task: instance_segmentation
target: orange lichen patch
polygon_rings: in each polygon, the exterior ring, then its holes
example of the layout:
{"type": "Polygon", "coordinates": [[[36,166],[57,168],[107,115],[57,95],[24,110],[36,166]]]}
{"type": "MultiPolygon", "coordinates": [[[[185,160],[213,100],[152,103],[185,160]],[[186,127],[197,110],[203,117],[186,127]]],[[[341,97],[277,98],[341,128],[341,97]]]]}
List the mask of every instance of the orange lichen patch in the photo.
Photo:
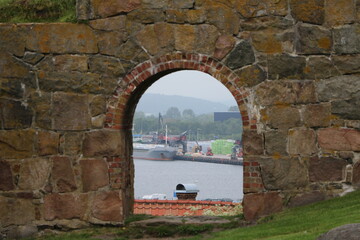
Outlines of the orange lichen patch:
{"type": "Polygon", "coordinates": [[[306,73],[310,73],[311,71],[311,67],[308,66],[304,68],[304,72],[306,73]]]}
{"type": "Polygon", "coordinates": [[[48,34],[45,34],[41,36],[39,40],[39,46],[41,51],[44,52],[48,52],[50,51],[49,44],[48,44],[50,40],[50,38],[48,34]]]}
{"type": "Polygon", "coordinates": [[[335,115],[331,115],[329,118],[331,119],[329,120],[335,120],[339,119],[339,117],[335,115]]]}
{"type": "Polygon", "coordinates": [[[289,137],[290,136],[294,135],[295,131],[293,130],[289,130],[288,133],[289,137]]]}
{"type": "Polygon", "coordinates": [[[275,160],[276,158],[276,160],[281,158],[281,154],[277,152],[275,152],[272,156],[275,160]]]}
{"type": "Polygon", "coordinates": [[[272,29],[268,29],[264,31],[260,31],[252,33],[252,41],[254,48],[258,51],[270,54],[279,53],[283,52],[282,51],[282,42],[277,35],[279,34],[279,31],[276,31],[272,29]]]}
{"type": "Polygon", "coordinates": [[[45,72],[43,71],[39,71],[38,74],[39,79],[40,78],[44,78],[45,76],[45,72]]]}
{"type": "Polygon", "coordinates": [[[318,40],[318,43],[319,47],[320,47],[324,49],[330,49],[332,44],[330,39],[328,38],[322,38],[318,40]]]}
{"type": "Polygon", "coordinates": [[[323,22],[324,18],[324,2],[322,1],[304,0],[306,1],[291,0],[290,4],[291,4],[292,13],[295,18],[295,19],[306,22],[316,23],[320,24],[323,22]]]}
{"type": "Polygon", "coordinates": [[[262,117],[262,118],[264,121],[268,121],[269,120],[269,116],[267,114],[263,114],[262,117]]]}
{"type": "Polygon", "coordinates": [[[86,37],[82,34],[79,34],[77,38],[80,39],[84,39],[86,37]]]}
{"type": "Polygon", "coordinates": [[[354,21],[356,17],[356,12],[354,7],[353,0],[330,0],[332,1],[327,1],[325,7],[325,19],[327,24],[331,26],[340,25],[346,23],[350,23],[354,21]]]}

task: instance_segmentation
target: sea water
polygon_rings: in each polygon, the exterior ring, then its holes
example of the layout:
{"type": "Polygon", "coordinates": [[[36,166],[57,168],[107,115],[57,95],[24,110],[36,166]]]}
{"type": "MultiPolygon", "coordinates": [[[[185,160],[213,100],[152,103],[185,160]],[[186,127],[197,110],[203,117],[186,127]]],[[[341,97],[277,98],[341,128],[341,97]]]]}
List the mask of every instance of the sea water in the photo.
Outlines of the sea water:
{"type": "Polygon", "coordinates": [[[166,194],[168,200],[174,199],[174,193],[177,184],[184,184],[195,183],[200,191],[197,196],[196,200],[215,199],[230,199],[234,201],[240,201],[243,196],[243,166],[237,165],[233,165],[197,162],[179,161],[157,161],[134,159],[135,171],[135,185],[134,183],[135,199],[141,199],[144,195],[159,194],[166,194]]]}

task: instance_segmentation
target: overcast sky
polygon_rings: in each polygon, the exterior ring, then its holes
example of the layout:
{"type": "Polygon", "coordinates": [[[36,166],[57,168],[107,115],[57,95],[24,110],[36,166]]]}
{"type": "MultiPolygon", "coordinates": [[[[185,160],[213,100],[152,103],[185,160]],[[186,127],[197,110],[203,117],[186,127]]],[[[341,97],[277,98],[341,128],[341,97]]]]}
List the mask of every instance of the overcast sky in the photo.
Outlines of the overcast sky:
{"type": "Polygon", "coordinates": [[[235,103],[232,105],[237,105],[233,97],[227,88],[220,82],[211,76],[199,71],[194,71],[186,70],[180,71],[167,75],[156,82],[144,93],[155,93],[167,95],[175,95],[199,98],[216,102],[228,102],[232,101],[235,103]]]}

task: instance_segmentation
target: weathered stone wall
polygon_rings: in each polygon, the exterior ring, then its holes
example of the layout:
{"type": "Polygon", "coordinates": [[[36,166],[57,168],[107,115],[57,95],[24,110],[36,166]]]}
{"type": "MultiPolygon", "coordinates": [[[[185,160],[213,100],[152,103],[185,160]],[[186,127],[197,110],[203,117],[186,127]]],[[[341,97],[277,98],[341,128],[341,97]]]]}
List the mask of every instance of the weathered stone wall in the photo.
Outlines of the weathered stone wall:
{"type": "Polygon", "coordinates": [[[9,237],[24,236],[33,232],[39,227],[54,226],[68,228],[83,227],[90,223],[103,224],[122,224],[125,217],[133,210],[133,172],[131,134],[132,116],[139,98],[150,85],[162,76],[181,69],[194,69],[210,74],[223,83],[237,100],[244,121],[244,212],[248,219],[279,211],[287,206],[297,206],[332,197],[360,184],[360,8],[357,0],[279,0],[273,1],[227,0],[79,0],[77,4],[79,19],[84,20],[84,24],[0,24],[0,233],[9,237]]]}

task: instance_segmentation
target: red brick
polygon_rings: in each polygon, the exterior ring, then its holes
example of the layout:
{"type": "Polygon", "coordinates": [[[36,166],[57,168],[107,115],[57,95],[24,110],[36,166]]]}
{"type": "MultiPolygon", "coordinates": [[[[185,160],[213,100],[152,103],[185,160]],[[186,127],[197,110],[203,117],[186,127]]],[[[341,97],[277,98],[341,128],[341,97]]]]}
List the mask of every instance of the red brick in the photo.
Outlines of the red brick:
{"type": "Polygon", "coordinates": [[[243,166],[250,166],[250,162],[248,162],[244,161],[243,164],[243,166]]]}

